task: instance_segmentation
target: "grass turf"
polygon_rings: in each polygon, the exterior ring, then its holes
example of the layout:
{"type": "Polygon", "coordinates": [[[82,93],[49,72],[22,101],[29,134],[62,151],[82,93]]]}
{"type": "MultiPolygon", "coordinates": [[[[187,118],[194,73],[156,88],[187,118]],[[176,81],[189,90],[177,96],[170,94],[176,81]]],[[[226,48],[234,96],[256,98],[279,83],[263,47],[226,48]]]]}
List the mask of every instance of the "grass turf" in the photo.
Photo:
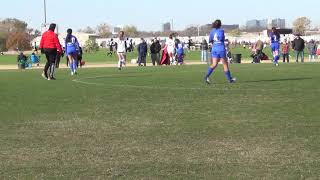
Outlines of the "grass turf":
{"type": "Polygon", "coordinates": [[[40,71],[0,71],[0,90],[1,94],[0,109],[0,179],[105,179],[109,178],[126,179],[316,179],[320,177],[320,134],[319,127],[320,85],[319,64],[284,64],[277,68],[267,64],[232,64],[232,71],[238,79],[237,84],[227,84],[220,66],[213,76],[214,85],[206,86],[202,79],[207,66],[128,68],[120,72],[113,68],[91,69],[82,69],[77,77],[70,77],[67,70],[58,70],[57,75],[58,81],[47,81],[40,78],[40,71]]]}
{"type": "MultiPolygon", "coordinates": [[[[107,56],[107,50],[105,49],[100,49],[98,52],[94,53],[84,53],[83,58],[87,63],[99,63],[116,64],[118,60],[116,55],[111,56],[107,56]]],[[[242,48],[244,47],[238,46],[231,47],[231,52],[234,54],[242,54],[242,60],[248,61],[252,62],[251,54],[251,50],[247,47],[246,49],[242,48]]],[[[9,65],[16,64],[17,60],[17,56],[15,55],[3,55],[5,56],[0,56],[0,65],[9,65]]],[[[190,61],[197,61],[199,62],[201,58],[201,52],[199,51],[189,51],[191,52],[185,51],[186,55],[185,59],[187,62],[190,61]]],[[[132,59],[137,59],[138,55],[136,51],[127,54],[127,58],[129,62],[132,59]]],[[[266,53],[271,60],[272,58],[271,49],[268,47],[264,49],[264,53],[266,53]]],[[[295,61],[294,57],[295,57],[294,53],[291,49],[290,57],[291,55],[291,62],[295,61]]],[[[43,56],[42,54],[40,60],[42,64],[46,62],[44,54],[43,56]]],[[[147,62],[151,63],[151,58],[149,55],[147,58],[147,62]]],[[[61,63],[65,63],[66,62],[65,58],[61,58],[61,63]]],[[[308,55],[306,51],[305,54],[306,59],[308,55]]],[[[307,61],[307,59],[304,60],[307,61]]]]}

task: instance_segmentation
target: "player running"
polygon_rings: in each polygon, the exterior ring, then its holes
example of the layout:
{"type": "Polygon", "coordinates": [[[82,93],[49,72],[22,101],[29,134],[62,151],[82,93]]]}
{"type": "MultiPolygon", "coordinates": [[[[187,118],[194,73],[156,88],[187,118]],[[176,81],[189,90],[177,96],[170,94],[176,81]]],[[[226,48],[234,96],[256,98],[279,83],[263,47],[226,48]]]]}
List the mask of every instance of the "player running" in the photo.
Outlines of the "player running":
{"type": "Polygon", "coordinates": [[[273,64],[276,66],[279,66],[278,61],[280,58],[280,53],[279,55],[280,49],[280,34],[274,26],[272,29],[272,31],[269,35],[271,46],[273,56],[274,60],[273,64]]]}
{"type": "Polygon", "coordinates": [[[209,43],[212,43],[212,54],[211,65],[208,70],[207,74],[205,77],[205,82],[210,85],[210,76],[213,72],[217,66],[220,61],[220,59],[223,65],[225,74],[229,83],[234,83],[236,78],[232,78],[226,54],[225,41],[225,37],[224,30],[220,28],[222,25],[221,20],[216,20],[212,25],[213,28],[211,32],[210,31],[209,43]]]}
{"type": "Polygon", "coordinates": [[[68,29],[67,32],[67,36],[65,40],[65,51],[68,57],[69,61],[69,65],[71,73],[72,76],[76,74],[77,74],[77,59],[79,52],[80,48],[79,43],[76,37],[72,35],[72,29],[68,29]]]}

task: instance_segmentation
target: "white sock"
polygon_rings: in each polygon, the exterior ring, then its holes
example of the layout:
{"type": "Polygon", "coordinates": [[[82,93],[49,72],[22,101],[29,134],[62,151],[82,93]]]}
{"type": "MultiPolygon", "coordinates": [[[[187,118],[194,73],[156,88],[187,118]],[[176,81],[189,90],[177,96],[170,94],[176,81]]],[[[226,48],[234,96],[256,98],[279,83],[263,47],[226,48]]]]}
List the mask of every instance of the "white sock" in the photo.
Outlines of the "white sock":
{"type": "Polygon", "coordinates": [[[121,68],[122,66],[122,61],[120,59],[118,62],[118,68],[121,68]]]}

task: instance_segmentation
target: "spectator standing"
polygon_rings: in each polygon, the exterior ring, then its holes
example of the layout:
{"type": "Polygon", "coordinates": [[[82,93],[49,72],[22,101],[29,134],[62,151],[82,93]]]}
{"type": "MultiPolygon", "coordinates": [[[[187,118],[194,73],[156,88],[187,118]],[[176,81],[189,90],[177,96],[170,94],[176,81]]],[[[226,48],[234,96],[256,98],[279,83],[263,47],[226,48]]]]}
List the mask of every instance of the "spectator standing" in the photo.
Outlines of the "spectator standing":
{"type": "Polygon", "coordinates": [[[137,48],[139,57],[138,58],[138,64],[139,66],[143,66],[142,63],[143,63],[145,67],[146,65],[146,59],[148,47],[146,41],[142,38],[141,37],[141,41],[137,48]]]}
{"type": "MultiPolygon", "coordinates": [[[[55,68],[59,68],[59,66],[61,58],[65,57],[64,56],[64,49],[62,52],[58,52],[57,55],[55,64],[55,68]]],[[[57,36],[58,38],[58,35],[57,36]]]]}
{"type": "Polygon", "coordinates": [[[56,24],[53,23],[49,25],[49,30],[45,32],[42,36],[40,43],[40,46],[41,52],[45,54],[47,61],[47,62],[43,71],[42,75],[45,79],[50,80],[55,80],[54,74],[56,57],[58,52],[62,52],[62,50],[61,45],[57,36],[55,33],[56,24]],[[48,71],[50,67],[50,72],[48,75],[48,71]]]}
{"type": "Polygon", "coordinates": [[[108,51],[107,56],[112,56],[113,55],[115,43],[114,42],[112,38],[109,43],[109,53],[108,51]]]}
{"type": "Polygon", "coordinates": [[[284,64],[285,62],[289,63],[290,59],[289,58],[290,47],[288,42],[286,39],[285,41],[282,45],[282,52],[283,60],[284,64]]]}
{"type": "Polygon", "coordinates": [[[317,46],[314,40],[311,40],[308,44],[307,48],[308,47],[309,58],[309,62],[315,62],[315,58],[317,51],[317,46]]]}
{"type": "Polygon", "coordinates": [[[201,52],[201,62],[207,62],[208,54],[209,45],[208,44],[206,40],[204,38],[200,46],[201,52]]]}
{"type": "Polygon", "coordinates": [[[150,47],[151,57],[153,66],[155,66],[155,64],[160,65],[160,56],[161,46],[160,42],[156,39],[154,40],[153,41],[150,47]]]}
{"type": "Polygon", "coordinates": [[[301,57],[301,61],[303,64],[304,60],[304,55],[305,41],[301,38],[299,34],[297,34],[295,39],[293,40],[292,45],[292,50],[293,48],[295,52],[296,62],[297,64],[299,61],[299,56],[301,57]]]}

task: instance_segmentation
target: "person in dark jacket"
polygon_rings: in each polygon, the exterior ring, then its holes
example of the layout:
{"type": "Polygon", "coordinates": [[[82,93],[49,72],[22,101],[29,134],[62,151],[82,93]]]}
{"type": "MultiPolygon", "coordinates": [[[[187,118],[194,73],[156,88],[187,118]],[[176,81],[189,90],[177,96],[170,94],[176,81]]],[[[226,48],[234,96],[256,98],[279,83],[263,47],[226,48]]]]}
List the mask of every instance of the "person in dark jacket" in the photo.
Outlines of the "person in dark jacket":
{"type": "Polygon", "coordinates": [[[62,52],[57,53],[57,55],[55,63],[55,68],[59,69],[57,68],[59,68],[61,58],[65,57],[64,56],[64,52],[62,49],[62,52]]]}
{"type": "Polygon", "coordinates": [[[151,57],[153,66],[155,66],[155,64],[160,65],[160,56],[161,46],[160,42],[156,39],[154,40],[153,41],[150,47],[151,57]]]}
{"type": "Polygon", "coordinates": [[[141,64],[143,63],[145,67],[146,65],[146,59],[148,47],[147,44],[143,38],[141,38],[141,42],[138,46],[138,52],[139,56],[138,63],[139,66],[143,66],[141,64]]]}
{"type": "Polygon", "coordinates": [[[296,37],[292,43],[292,47],[295,51],[296,61],[298,63],[299,56],[301,57],[301,61],[303,64],[304,60],[304,55],[305,41],[301,38],[299,34],[297,34],[296,37]]]}
{"type": "Polygon", "coordinates": [[[49,30],[45,32],[42,36],[40,43],[40,45],[41,53],[45,54],[47,61],[43,72],[42,75],[45,79],[50,80],[55,80],[54,73],[55,68],[55,64],[56,58],[58,53],[62,52],[62,50],[61,45],[57,36],[55,33],[56,24],[50,24],[49,29],[49,30]],[[48,71],[50,67],[50,74],[48,74],[48,71]]]}
{"type": "Polygon", "coordinates": [[[208,44],[206,40],[204,38],[203,40],[200,47],[201,51],[201,62],[207,62],[208,54],[209,45],[208,44]]]}
{"type": "Polygon", "coordinates": [[[17,58],[18,68],[21,69],[25,69],[26,68],[27,60],[28,59],[27,56],[24,55],[22,51],[18,56],[17,58]]]}

